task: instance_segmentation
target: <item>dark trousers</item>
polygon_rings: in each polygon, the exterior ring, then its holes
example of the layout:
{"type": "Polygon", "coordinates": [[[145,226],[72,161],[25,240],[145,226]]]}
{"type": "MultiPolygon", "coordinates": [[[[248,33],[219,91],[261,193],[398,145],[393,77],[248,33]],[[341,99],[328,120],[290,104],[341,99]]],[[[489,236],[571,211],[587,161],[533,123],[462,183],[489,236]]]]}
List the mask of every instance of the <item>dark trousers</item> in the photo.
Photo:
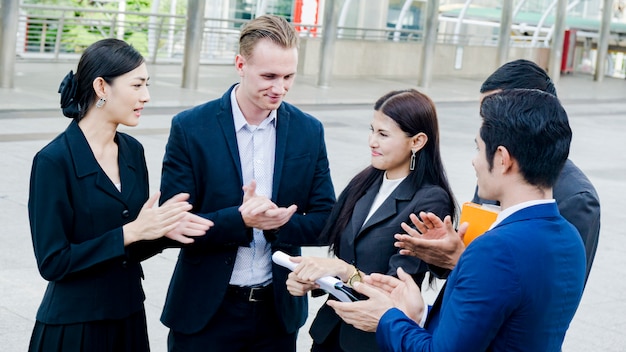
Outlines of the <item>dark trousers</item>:
{"type": "Polygon", "coordinates": [[[219,309],[206,327],[197,333],[189,335],[170,330],[168,338],[168,352],[204,352],[208,351],[249,352],[295,352],[297,333],[287,334],[284,330],[277,316],[273,299],[251,302],[242,297],[227,295],[219,309]]]}

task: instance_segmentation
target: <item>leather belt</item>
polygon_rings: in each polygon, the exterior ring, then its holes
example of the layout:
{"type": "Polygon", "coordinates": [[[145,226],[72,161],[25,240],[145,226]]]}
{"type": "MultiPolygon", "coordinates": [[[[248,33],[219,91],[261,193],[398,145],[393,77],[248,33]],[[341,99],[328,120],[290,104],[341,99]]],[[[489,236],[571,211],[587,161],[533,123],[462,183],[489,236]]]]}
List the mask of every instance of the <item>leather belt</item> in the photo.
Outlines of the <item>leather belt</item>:
{"type": "Polygon", "coordinates": [[[273,299],[273,291],[272,284],[264,287],[253,287],[241,286],[229,285],[226,292],[226,296],[250,302],[257,302],[268,301],[273,299]]]}

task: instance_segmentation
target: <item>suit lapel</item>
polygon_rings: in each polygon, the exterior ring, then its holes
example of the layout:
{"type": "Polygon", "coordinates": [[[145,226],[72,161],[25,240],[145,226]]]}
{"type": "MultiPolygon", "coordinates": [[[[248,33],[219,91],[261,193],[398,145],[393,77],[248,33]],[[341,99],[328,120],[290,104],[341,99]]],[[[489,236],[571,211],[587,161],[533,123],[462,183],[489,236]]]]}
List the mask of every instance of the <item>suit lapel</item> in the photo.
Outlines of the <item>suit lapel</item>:
{"type": "MultiPolygon", "coordinates": [[[[73,121],[66,131],[70,152],[74,166],[75,171],[78,178],[83,178],[89,175],[95,174],[95,186],[112,197],[124,203],[121,193],[117,190],[115,186],[104,172],[98,163],[84,135],[75,120],[73,121]]],[[[122,172],[120,166],[120,178],[122,172]]]]}
{"type": "Polygon", "coordinates": [[[232,107],[230,97],[232,91],[236,85],[233,85],[223,96],[220,104],[221,110],[216,114],[216,118],[220,127],[228,148],[230,154],[233,161],[237,167],[237,171],[240,183],[243,184],[242,167],[237,143],[237,139],[232,111],[232,107]]]}
{"type": "MultiPolygon", "coordinates": [[[[359,233],[359,235],[363,232],[389,218],[397,214],[398,206],[398,202],[411,200],[415,192],[415,190],[409,179],[404,179],[397,187],[384,201],[380,206],[362,227],[359,233]]],[[[371,206],[373,201],[373,197],[370,203],[367,211],[368,213],[371,206]]],[[[378,192],[379,186],[375,191],[378,192]]]]}
{"type": "Polygon", "coordinates": [[[349,245],[353,245],[355,239],[361,230],[362,225],[369,212],[369,210],[377,194],[381,182],[374,183],[356,203],[353,210],[351,219],[349,223],[350,229],[351,231],[349,233],[350,237],[347,238],[349,245]]]}
{"type": "Polygon", "coordinates": [[[137,177],[136,176],[137,171],[133,163],[132,163],[130,155],[126,155],[130,151],[130,147],[127,144],[125,139],[119,137],[117,133],[116,138],[118,146],[118,161],[121,183],[121,193],[117,193],[122,196],[125,203],[129,200],[130,196],[135,189],[137,177]]]}
{"type": "Polygon", "coordinates": [[[287,138],[290,122],[290,114],[284,108],[282,103],[277,112],[276,119],[276,141],[275,154],[274,169],[272,191],[272,200],[277,200],[278,193],[286,151],[287,138]]]}

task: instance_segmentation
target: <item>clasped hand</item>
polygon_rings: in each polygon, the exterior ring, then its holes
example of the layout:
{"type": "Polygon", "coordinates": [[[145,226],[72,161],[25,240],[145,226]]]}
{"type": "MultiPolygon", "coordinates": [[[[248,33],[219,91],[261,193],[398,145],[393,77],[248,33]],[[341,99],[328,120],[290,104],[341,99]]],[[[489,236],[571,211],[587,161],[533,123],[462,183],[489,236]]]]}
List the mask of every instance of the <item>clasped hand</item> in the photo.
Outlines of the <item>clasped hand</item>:
{"type": "Polygon", "coordinates": [[[405,255],[409,255],[417,257],[429,264],[448,269],[453,269],[456,265],[465,248],[463,241],[464,235],[469,225],[468,223],[461,224],[457,233],[454,229],[450,216],[446,216],[443,221],[433,213],[420,212],[419,218],[414,214],[410,214],[410,219],[416,229],[403,222],[401,226],[406,232],[406,234],[397,234],[393,237],[398,241],[393,244],[400,249],[399,253],[405,255]]]}
{"type": "Polygon", "coordinates": [[[153,240],[164,236],[184,244],[188,244],[194,241],[191,237],[201,236],[205,234],[208,229],[213,226],[213,222],[189,212],[193,206],[186,201],[190,198],[188,193],[181,193],[174,196],[160,206],[155,206],[160,196],[160,192],[156,192],[143,206],[137,218],[123,227],[125,245],[142,240],[153,240]]]}
{"type": "Polygon", "coordinates": [[[249,185],[243,186],[244,196],[242,204],[239,208],[241,215],[246,226],[263,230],[268,230],[277,229],[288,222],[297,209],[297,205],[292,205],[287,208],[283,207],[279,207],[268,198],[268,197],[256,194],[256,181],[253,180],[249,185]]]}
{"type": "Polygon", "coordinates": [[[410,275],[405,272],[399,267],[397,271],[398,279],[392,276],[375,273],[363,277],[363,283],[355,283],[354,290],[368,297],[368,299],[354,302],[342,302],[329,299],[326,304],[333,308],[338,315],[347,323],[361,330],[374,333],[382,316],[391,308],[397,308],[418,324],[424,312],[425,306],[420,289],[410,275]]]}
{"type": "Polygon", "coordinates": [[[291,261],[298,264],[294,270],[289,274],[286,283],[287,288],[291,295],[296,296],[304,296],[307,292],[320,287],[314,282],[322,277],[329,276],[338,277],[345,282],[354,270],[353,266],[338,258],[330,258],[310,257],[294,257],[290,258],[291,261]]]}

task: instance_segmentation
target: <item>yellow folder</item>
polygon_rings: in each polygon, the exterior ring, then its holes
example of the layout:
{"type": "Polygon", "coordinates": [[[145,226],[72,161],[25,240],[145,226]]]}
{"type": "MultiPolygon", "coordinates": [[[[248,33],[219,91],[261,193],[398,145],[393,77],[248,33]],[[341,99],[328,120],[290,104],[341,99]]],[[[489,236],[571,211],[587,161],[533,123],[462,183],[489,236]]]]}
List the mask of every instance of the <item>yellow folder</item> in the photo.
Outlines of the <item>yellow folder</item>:
{"type": "Polygon", "coordinates": [[[466,222],[468,222],[469,226],[464,236],[464,241],[466,247],[477,237],[486,232],[495,221],[499,212],[496,207],[490,206],[482,206],[478,204],[470,202],[466,202],[462,206],[461,214],[459,224],[466,222]]]}

